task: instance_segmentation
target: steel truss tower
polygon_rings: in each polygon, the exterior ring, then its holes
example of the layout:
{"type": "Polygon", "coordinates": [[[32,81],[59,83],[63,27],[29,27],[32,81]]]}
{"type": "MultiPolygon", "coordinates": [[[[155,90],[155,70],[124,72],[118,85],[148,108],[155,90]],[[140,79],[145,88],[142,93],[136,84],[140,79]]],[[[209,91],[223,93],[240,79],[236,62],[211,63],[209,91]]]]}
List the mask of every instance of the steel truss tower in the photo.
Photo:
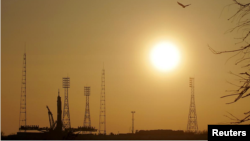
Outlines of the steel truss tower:
{"type": "Polygon", "coordinates": [[[86,97],[86,103],[85,112],[84,123],[84,127],[91,127],[90,111],[89,106],[89,101],[90,91],[90,87],[89,86],[85,86],[84,89],[84,94],[86,97]]]}
{"type": "MultiPolygon", "coordinates": [[[[23,62],[22,75],[21,90],[20,106],[19,124],[19,130],[21,126],[26,126],[27,119],[26,116],[26,111],[27,113],[26,108],[26,51],[23,56],[23,62]]],[[[26,130],[25,131],[26,133],[26,130]]]]}
{"type": "Polygon", "coordinates": [[[63,118],[63,124],[65,129],[67,129],[71,128],[70,117],[69,107],[68,94],[68,88],[70,88],[70,78],[68,77],[64,77],[63,80],[63,85],[65,96],[64,103],[63,118]]]}
{"type": "Polygon", "coordinates": [[[197,132],[198,130],[197,116],[196,113],[195,101],[194,92],[194,78],[190,78],[190,85],[189,85],[191,88],[191,100],[189,112],[188,118],[187,131],[190,132],[197,132]]]}
{"type": "Polygon", "coordinates": [[[134,133],[134,115],[135,111],[131,111],[132,115],[132,133],[134,133]]]}
{"type": "Polygon", "coordinates": [[[106,114],[105,99],[105,72],[104,67],[102,71],[101,82],[101,89],[100,104],[100,108],[99,123],[99,134],[103,134],[106,135],[106,114]]]}

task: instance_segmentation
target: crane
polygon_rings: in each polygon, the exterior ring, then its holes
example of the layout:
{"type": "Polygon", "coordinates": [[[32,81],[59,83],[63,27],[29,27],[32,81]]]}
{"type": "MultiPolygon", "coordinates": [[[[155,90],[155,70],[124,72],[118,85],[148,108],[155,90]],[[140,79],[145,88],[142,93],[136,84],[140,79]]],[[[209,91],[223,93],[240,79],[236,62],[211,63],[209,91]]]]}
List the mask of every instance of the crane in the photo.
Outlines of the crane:
{"type": "Polygon", "coordinates": [[[53,115],[48,106],[46,106],[48,110],[48,113],[50,125],[50,128],[52,131],[55,125],[54,118],[53,120],[53,115]]]}

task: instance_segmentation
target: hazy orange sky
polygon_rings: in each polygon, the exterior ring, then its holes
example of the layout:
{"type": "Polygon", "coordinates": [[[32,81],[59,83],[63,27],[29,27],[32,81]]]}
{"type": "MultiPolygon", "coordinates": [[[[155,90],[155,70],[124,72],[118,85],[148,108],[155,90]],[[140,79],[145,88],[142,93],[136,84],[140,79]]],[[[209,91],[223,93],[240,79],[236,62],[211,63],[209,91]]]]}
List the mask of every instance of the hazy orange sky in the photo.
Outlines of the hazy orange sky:
{"type": "Polygon", "coordinates": [[[90,104],[91,125],[99,129],[99,118],[101,83],[101,71],[104,63],[106,74],[106,119],[107,133],[129,133],[132,125],[132,116],[131,111],[135,111],[135,130],[171,129],[176,130],[186,130],[189,110],[191,90],[189,86],[189,77],[195,77],[195,97],[198,126],[199,130],[206,130],[208,124],[216,124],[231,121],[223,116],[228,111],[240,118],[244,116],[243,112],[248,111],[249,99],[243,99],[234,104],[226,105],[225,102],[231,102],[235,98],[219,98],[226,94],[225,90],[238,88],[227,83],[226,81],[235,82],[236,78],[227,73],[231,70],[235,72],[242,71],[233,65],[234,59],[225,62],[232,54],[215,55],[208,48],[208,44],[218,51],[240,47],[234,44],[239,41],[233,38],[243,35],[240,33],[224,34],[229,29],[237,23],[226,20],[235,12],[237,6],[223,7],[234,2],[227,0],[211,0],[207,1],[193,0],[178,0],[184,4],[192,4],[185,8],[180,7],[175,0],[59,0],[1,0],[1,7],[1,130],[7,134],[18,132],[19,121],[21,82],[23,55],[26,41],[27,65],[27,125],[49,126],[48,112],[46,108],[47,104],[56,120],[56,101],[58,88],[60,89],[63,103],[64,97],[62,85],[62,77],[70,76],[69,102],[71,123],[72,127],[83,126],[85,107],[84,86],[87,85],[91,86],[90,104]],[[156,44],[162,41],[168,41],[174,43],[180,52],[181,56],[180,62],[174,70],[163,72],[154,67],[150,61],[150,52],[156,44]]]}

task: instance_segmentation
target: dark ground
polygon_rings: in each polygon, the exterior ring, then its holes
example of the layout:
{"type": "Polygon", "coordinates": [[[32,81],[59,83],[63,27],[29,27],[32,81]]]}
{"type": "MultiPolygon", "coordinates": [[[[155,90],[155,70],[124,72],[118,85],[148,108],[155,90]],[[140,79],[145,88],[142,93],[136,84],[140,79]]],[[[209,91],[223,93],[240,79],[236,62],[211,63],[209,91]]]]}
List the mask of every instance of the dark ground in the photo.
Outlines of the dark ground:
{"type": "Polygon", "coordinates": [[[2,136],[0,140],[65,140],[114,140],[207,140],[207,132],[205,132],[197,134],[182,132],[157,131],[145,131],[143,132],[138,132],[134,134],[129,133],[127,134],[120,134],[116,135],[112,134],[108,135],[104,135],[84,134],[70,134],[70,133],[62,135],[58,135],[47,133],[33,133],[19,134],[6,136],[2,136]]]}

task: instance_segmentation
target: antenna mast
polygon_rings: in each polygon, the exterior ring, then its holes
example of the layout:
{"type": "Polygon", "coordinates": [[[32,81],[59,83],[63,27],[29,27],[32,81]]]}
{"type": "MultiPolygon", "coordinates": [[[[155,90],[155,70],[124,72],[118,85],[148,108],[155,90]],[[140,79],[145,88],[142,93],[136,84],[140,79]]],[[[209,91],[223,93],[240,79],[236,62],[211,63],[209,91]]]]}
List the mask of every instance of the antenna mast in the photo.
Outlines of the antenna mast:
{"type": "Polygon", "coordinates": [[[191,78],[190,76],[190,85],[189,85],[191,88],[191,100],[189,112],[188,118],[187,131],[190,132],[197,132],[198,130],[197,116],[196,113],[195,101],[194,92],[194,78],[191,78]]]}
{"type": "MultiPolygon", "coordinates": [[[[19,124],[19,130],[21,126],[26,126],[27,119],[26,116],[26,111],[27,113],[26,108],[26,51],[23,56],[23,62],[22,75],[21,90],[20,106],[19,124]]],[[[25,131],[26,133],[26,130],[25,131]]]]}
{"type": "Polygon", "coordinates": [[[132,133],[134,133],[134,115],[135,111],[131,111],[132,115],[132,133]]]}
{"type": "Polygon", "coordinates": [[[103,134],[106,135],[106,114],[105,99],[105,71],[103,66],[101,81],[101,91],[100,104],[100,108],[99,123],[99,134],[103,134]]]}

